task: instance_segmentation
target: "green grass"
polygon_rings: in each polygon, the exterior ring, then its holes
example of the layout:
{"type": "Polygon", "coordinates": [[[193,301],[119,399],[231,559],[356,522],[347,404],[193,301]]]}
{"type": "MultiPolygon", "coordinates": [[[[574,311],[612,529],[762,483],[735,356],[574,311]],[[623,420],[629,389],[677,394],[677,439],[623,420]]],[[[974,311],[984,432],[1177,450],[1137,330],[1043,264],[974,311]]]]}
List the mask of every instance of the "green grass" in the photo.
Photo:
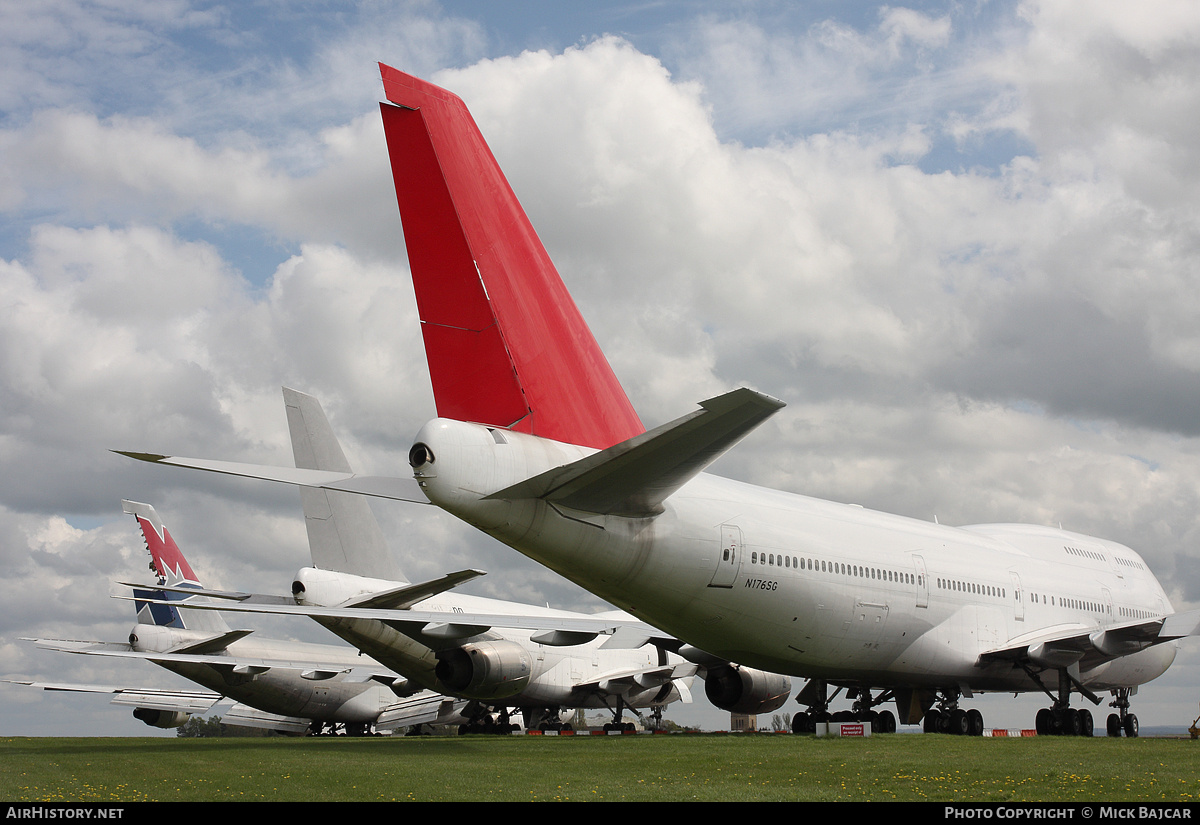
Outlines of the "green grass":
{"type": "Polygon", "coordinates": [[[0,800],[29,802],[252,801],[549,801],[800,800],[823,801],[1147,801],[1196,802],[1200,797],[1200,742],[1175,739],[963,738],[927,735],[878,736],[863,740],[829,739],[784,735],[710,735],[576,737],[312,738],[285,739],[37,738],[0,739],[0,800]]]}

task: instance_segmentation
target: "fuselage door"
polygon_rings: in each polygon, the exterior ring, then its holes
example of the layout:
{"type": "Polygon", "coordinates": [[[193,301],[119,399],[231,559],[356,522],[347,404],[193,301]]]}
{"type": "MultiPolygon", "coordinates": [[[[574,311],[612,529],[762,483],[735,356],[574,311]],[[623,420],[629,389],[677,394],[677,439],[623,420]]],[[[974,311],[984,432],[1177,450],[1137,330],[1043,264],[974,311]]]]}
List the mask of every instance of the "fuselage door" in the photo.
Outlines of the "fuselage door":
{"type": "Polygon", "coordinates": [[[917,554],[913,554],[912,558],[916,572],[916,601],[915,606],[921,608],[928,608],[928,577],[925,563],[923,557],[917,554]]]}
{"type": "Polygon", "coordinates": [[[1014,619],[1018,621],[1024,621],[1024,608],[1025,598],[1019,575],[1016,571],[1010,571],[1013,593],[1014,619]]]}
{"type": "Polygon", "coordinates": [[[740,566],[742,547],[741,529],[735,525],[723,524],[720,528],[721,542],[716,569],[709,586],[731,588],[733,585],[740,566]]]}

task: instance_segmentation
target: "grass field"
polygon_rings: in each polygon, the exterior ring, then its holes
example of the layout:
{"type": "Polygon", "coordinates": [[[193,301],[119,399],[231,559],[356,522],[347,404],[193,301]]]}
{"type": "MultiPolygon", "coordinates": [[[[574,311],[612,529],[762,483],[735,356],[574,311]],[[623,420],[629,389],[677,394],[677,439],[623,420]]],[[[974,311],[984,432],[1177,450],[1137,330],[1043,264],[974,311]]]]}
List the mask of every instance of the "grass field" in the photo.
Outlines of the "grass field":
{"type": "Polygon", "coordinates": [[[574,737],[483,737],[200,739],[122,738],[0,738],[0,800],[33,802],[246,801],[664,801],[687,800],[738,801],[1141,801],[1194,802],[1200,799],[1200,742],[1176,739],[964,738],[928,735],[875,736],[864,740],[830,739],[784,735],[709,735],[574,737]]]}

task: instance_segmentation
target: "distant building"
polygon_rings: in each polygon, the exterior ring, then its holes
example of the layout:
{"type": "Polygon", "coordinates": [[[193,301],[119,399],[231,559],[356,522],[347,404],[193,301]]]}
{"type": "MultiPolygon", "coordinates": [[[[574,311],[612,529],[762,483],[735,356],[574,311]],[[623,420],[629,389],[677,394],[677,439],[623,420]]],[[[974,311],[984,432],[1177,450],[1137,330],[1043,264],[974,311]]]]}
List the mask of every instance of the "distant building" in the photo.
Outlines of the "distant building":
{"type": "Polygon", "coordinates": [[[735,714],[730,715],[731,719],[730,724],[730,731],[748,731],[752,732],[757,731],[757,715],[735,714]]]}

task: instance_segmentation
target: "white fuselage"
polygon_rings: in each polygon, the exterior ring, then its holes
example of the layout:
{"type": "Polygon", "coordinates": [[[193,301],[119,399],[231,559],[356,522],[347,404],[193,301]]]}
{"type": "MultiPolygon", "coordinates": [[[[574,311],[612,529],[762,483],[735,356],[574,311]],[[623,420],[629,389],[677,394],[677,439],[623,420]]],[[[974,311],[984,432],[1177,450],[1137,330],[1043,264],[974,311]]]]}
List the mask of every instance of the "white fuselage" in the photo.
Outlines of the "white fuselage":
{"type": "MultiPolygon", "coordinates": [[[[867,686],[959,686],[978,691],[1038,689],[1025,671],[1004,660],[981,666],[980,655],[1054,629],[1088,633],[1172,612],[1165,593],[1136,552],[1118,544],[1054,529],[1023,525],[988,525],[954,528],[758,487],[702,474],[667,498],[664,512],[648,519],[575,513],[538,499],[486,500],[487,495],[596,451],[511,432],[496,440],[487,427],[435,418],[417,436],[435,458],[415,473],[429,500],[634,615],[714,655],[778,673],[867,686]]],[[[1176,646],[1169,642],[1118,658],[1079,674],[1092,689],[1134,686],[1159,676],[1173,662],[1176,646]]]]}

